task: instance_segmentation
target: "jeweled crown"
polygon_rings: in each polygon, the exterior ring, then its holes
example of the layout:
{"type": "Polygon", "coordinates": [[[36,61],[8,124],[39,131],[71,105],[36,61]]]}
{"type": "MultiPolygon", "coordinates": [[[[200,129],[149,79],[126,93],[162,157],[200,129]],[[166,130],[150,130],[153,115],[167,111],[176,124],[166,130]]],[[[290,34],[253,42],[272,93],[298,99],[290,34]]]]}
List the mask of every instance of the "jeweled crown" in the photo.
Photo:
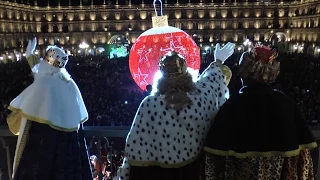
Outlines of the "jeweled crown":
{"type": "Polygon", "coordinates": [[[266,46],[260,45],[252,49],[249,53],[252,59],[256,61],[260,61],[264,63],[264,64],[271,63],[277,59],[278,53],[274,50],[266,46]]]}
{"type": "Polygon", "coordinates": [[[64,68],[68,61],[68,56],[65,52],[65,51],[60,48],[56,46],[50,46],[46,52],[45,59],[47,62],[49,64],[55,67],[60,68],[64,68]]]}
{"type": "Polygon", "coordinates": [[[173,78],[176,77],[183,75],[187,73],[187,67],[186,62],[182,55],[181,55],[174,51],[170,52],[169,52],[162,57],[161,57],[159,65],[163,75],[165,77],[173,78]]]}

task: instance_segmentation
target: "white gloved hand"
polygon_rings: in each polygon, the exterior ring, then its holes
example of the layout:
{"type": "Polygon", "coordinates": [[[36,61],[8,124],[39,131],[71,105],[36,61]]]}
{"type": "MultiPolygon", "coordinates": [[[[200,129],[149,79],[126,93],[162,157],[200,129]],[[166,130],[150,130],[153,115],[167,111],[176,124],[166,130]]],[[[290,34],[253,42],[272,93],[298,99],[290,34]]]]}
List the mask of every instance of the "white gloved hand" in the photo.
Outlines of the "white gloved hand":
{"type": "Polygon", "coordinates": [[[28,45],[26,49],[26,52],[25,53],[27,58],[34,53],[37,43],[37,39],[35,37],[33,40],[29,40],[28,45]]]}
{"type": "Polygon", "coordinates": [[[219,60],[222,61],[223,64],[234,52],[235,44],[230,42],[229,42],[222,48],[220,48],[220,44],[218,43],[217,43],[215,48],[214,55],[215,61],[219,60]]]}

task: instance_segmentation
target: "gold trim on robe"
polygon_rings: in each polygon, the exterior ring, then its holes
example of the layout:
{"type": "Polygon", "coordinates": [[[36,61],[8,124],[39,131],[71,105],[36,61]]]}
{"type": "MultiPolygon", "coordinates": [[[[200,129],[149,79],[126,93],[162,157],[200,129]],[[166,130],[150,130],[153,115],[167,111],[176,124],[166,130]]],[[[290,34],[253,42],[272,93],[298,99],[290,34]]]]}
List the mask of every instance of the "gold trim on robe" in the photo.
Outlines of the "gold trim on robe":
{"type": "Polygon", "coordinates": [[[232,76],[232,72],[229,67],[216,62],[216,66],[217,64],[220,68],[222,72],[225,76],[225,80],[227,87],[230,81],[232,76]]]}
{"type": "Polygon", "coordinates": [[[230,81],[232,76],[232,72],[229,67],[228,67],[224,65],[220,67],[222,71],[225,76],[226,85],[228,86],[228,85],[230,81]]]}
{"type": "MultiPolygon", "coordinates": [[[[72,128],[64,128],[56,126],[55,125],[51,123],[51,121],[44,119],[32,116],[25,113],[20,109],[14,108],[16,107],[9,106],[8,109],[14,112],[19,112],[24,117],[28,120],[48,125],[52,128],[60,131],[70,132],[77,131],[78,129],[78,127],[72,128]]],[[[88,120],[88,117],[85,118],[78,123],[81,124],[88,120]]]]}
{"type": "Polygon", "coordinates": [[[17,152],[16,156],[15,157],[15,166],[13,167],[14,173],[13,171],[13,175],[15,174],[20,162],[22,156],[27,142],[27,137],[28,139],[29,132],[31,125],[31,121],[27,120],[22,136],[17,152]]]}
{"type": "Polygon", "coordinates": [[[205,151],[212,154],[222,156],[233,156],[237,158],[243,158],[255,156],[263,157],[276,156],[288,157],[295,156],[299,155],[300,152],[305,149],[312,149],[318,147],[317,143],[315,142],[313,142],[311,143],[299,145],[300,146],[296,149],[288,151],[272,151],[264,152],[250,151],[243,153],[239,153],[232,150],[227,150],[227,151],[215,149],[205,146],[204,148],[204,152],[205,151]]]}
{"type": "Polygon", "coordinates": [[[19,135],[19,133],[21,125],[22,114],[18,111],[15,111],[11,113],[7,118],[7,123],[10,131],[15,135],[19,135]]]}
{"type": "Polygon", "coordinates": [[[32,68],[33,70],[33,68],[35,65],[40,63],[40,60],[37,56],[33,55],[29,55],[31,56],[27,57],[27,60],[31,70],[32,68]]]}

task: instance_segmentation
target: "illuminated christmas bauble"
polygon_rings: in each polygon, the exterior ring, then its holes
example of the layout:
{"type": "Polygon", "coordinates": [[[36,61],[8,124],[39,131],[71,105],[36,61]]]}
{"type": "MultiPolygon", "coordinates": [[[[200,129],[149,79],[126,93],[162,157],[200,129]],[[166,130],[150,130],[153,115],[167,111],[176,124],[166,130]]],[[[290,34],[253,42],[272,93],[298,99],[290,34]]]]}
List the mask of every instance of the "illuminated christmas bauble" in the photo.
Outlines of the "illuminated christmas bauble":
{"type": "Polygon", "coordinates": [[[129,62],[130,71],[133,78],[136,83],[140,88],[144,90],[148,84],[152,84],[154,75],[159,69],[159,63],[160,57],[170,51],[175,51],[182,55],[186,60],[187,66],[199,72],[200,66],[200,52],[198,46],[188,34],[180,29],[169,26],[165,27],[156,27],[148,30],[141,34],[137,39],[130,51],[129,62]]]}

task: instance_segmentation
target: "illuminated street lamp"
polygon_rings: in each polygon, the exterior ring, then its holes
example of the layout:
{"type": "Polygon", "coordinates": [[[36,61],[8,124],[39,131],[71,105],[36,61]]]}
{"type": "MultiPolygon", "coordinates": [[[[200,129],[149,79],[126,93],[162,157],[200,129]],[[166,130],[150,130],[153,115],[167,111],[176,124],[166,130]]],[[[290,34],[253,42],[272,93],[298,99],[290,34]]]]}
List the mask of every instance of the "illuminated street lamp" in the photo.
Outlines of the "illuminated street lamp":
{"type": "MultiPolygon", "coordinates": [[[[80,50],[81,49],[85,49],[89,48],[89,45],[87,43],[83,42],[79,45],[80,50]]],[[[84,53],[86,54],[85,50],[84,53]]],[[[80,52],[81,54],[81,51],[80,52]]]]}
{"type": "Polygon", "coordinates": [[[87,49],[89,46],[87,43],[83,42],[78,46],[82,49],[87,49]]]}

